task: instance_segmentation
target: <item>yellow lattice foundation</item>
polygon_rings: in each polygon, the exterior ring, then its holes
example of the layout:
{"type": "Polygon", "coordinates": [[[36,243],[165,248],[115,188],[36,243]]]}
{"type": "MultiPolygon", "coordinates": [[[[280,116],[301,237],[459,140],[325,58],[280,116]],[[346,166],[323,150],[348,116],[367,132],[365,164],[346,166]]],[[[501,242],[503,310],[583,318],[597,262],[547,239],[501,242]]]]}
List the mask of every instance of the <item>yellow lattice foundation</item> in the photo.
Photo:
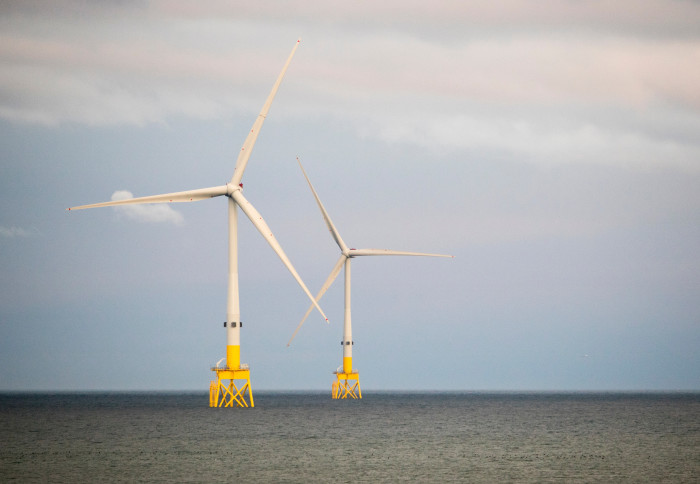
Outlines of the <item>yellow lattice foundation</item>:
{"type": "Polygon", "coordinates": [[[217,373],[217,380],[210,383],[210,407],[254,407],[254,403],[251,384],[250,383],[250,374],[249,369],[240,369],[234,370],[216,367],[211,369],[217,373]],[[228,380],[228,384],[224,383],[228,380]],[[237,386],[236,381],[239,382],[237,386]]]}
{"type": "Polygon", "coordinates": [[[358,372],[351,372],[349,373],[337,371],[335,372],[337,379],[332,386],[332,399],[346,399],[350,398],[355,399],[360,399],[362,398],[358,372]]]}

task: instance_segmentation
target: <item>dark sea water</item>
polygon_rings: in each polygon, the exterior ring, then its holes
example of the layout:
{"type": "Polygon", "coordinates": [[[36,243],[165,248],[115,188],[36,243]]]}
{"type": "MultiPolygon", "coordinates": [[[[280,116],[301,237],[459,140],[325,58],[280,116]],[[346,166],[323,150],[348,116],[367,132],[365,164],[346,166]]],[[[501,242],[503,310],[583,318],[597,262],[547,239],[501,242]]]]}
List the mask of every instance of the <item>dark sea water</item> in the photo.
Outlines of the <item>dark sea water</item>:
{"type": "Polygon", "coordinates": [[[332,401],[329,393],[255,393],[255,409],[208,408],[208,394],[102,393],[74,394],[0,394],[0,482],[437,482],[700,482],[700,394],[592,394],[380,393],[364,392],[362,401],[332,401]]]}

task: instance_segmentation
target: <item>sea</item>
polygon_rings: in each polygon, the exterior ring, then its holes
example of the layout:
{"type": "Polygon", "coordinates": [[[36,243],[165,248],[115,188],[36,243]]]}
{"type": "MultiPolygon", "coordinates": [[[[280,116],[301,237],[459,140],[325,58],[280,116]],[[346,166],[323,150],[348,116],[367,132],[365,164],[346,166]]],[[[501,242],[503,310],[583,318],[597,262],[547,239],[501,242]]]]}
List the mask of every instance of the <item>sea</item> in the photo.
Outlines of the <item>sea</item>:
{"type": "Polygon", "coordinates": [[[208,393],[0,393],[0,482],[88,482],[318,483],[394,482],[440,483],[453,482],[496,483],[596,482],[607,483],[700,483],[700,393],[443,393],[365,392],[361,400],[332,400],[329,392],[255,392],[255,408],[209,408],[208,393]]]}

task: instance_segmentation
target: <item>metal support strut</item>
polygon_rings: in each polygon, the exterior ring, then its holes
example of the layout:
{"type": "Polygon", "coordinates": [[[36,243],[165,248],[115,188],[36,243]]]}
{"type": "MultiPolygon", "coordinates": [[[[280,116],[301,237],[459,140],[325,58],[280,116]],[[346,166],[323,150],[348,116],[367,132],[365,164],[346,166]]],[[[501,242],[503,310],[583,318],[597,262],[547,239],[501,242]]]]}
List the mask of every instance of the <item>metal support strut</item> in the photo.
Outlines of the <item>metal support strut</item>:
{"type": "Polygon", "coordinates": [[[359,373],[355,371],[348,373],[339,370],[333,373],[336,375],[337,379],[332,386],[332,399],[361,399],[362,397],[359,379],[359,373]]]}
{"type": "Polygon", "coordinates": [[[215,367],[211,369],[217,373],[217,380],[210,382],[210,407],[254,407],[254,402],[250,380],[250,369],[244,368],[233,370],[226,368],[221,368],[215,367]],[[228,380],[228,385],[224,382],[228,380]],[[238,386],[235,381],[239,381],[238,386]]]}

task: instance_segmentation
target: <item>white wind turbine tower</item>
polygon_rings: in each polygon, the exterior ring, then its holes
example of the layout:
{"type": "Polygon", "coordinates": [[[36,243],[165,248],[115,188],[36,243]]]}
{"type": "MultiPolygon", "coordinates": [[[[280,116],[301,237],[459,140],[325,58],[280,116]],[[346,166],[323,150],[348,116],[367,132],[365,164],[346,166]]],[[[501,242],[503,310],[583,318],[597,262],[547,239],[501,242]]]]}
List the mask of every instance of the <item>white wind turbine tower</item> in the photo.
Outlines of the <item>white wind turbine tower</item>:
{"type": "MultiPolygon", "coordinates": [[[[422,256],[455,258],[454,256],[438,254],[398,251],[386,249],[360,249],[348,248],[338,232],[309,179],[298,157],[297,160],[299,165],[321,211],[328,229],[341,251],[340,257],[314,300],[318,302],[333,283],[343,266],[345,270],[344,311],[344,320],[343,339],[340,343],[343,347],[343,360],[342,369],[338,368],[335,373],[337,378],[332,387],[332,399],[362,398],[358,372],[352,367],[352,347],[354,343],[352,339],[351,304],[351,258],[365,256],[422,256]]],[[[311,305],[294,332],[287,345],[288,347],[315,306],[311,305]]]]}
{"type": "Polygon", "coordinates": [[[226,358],[226,365],[213,367],[218,379],[210,383],[210,406],[254,406],[249,369],[248,364],[240,364],[240,329],[242,325],[240,315],[238,275],[238,242],[237,238],[238,208],[248,217],[276,253],[321,314],[325,315],[296,271],[260,214],[243,195],[241,180],[257,137],[265,120],[272,102],[300,41],[298,39],[245,141],[238,156],[231,181],[221,186],[115,201],[73,207],[66,210],[72,210],[119,205],[199,201],[220,196],[228,196],[229,263],[228,274],[227,315],[225,324],[227,337],[226,358]],[[234,381],[246,381],[240,388],[234,381]],[[224,384],[221,380],[230,380],[230,384],[224,384]]]}

